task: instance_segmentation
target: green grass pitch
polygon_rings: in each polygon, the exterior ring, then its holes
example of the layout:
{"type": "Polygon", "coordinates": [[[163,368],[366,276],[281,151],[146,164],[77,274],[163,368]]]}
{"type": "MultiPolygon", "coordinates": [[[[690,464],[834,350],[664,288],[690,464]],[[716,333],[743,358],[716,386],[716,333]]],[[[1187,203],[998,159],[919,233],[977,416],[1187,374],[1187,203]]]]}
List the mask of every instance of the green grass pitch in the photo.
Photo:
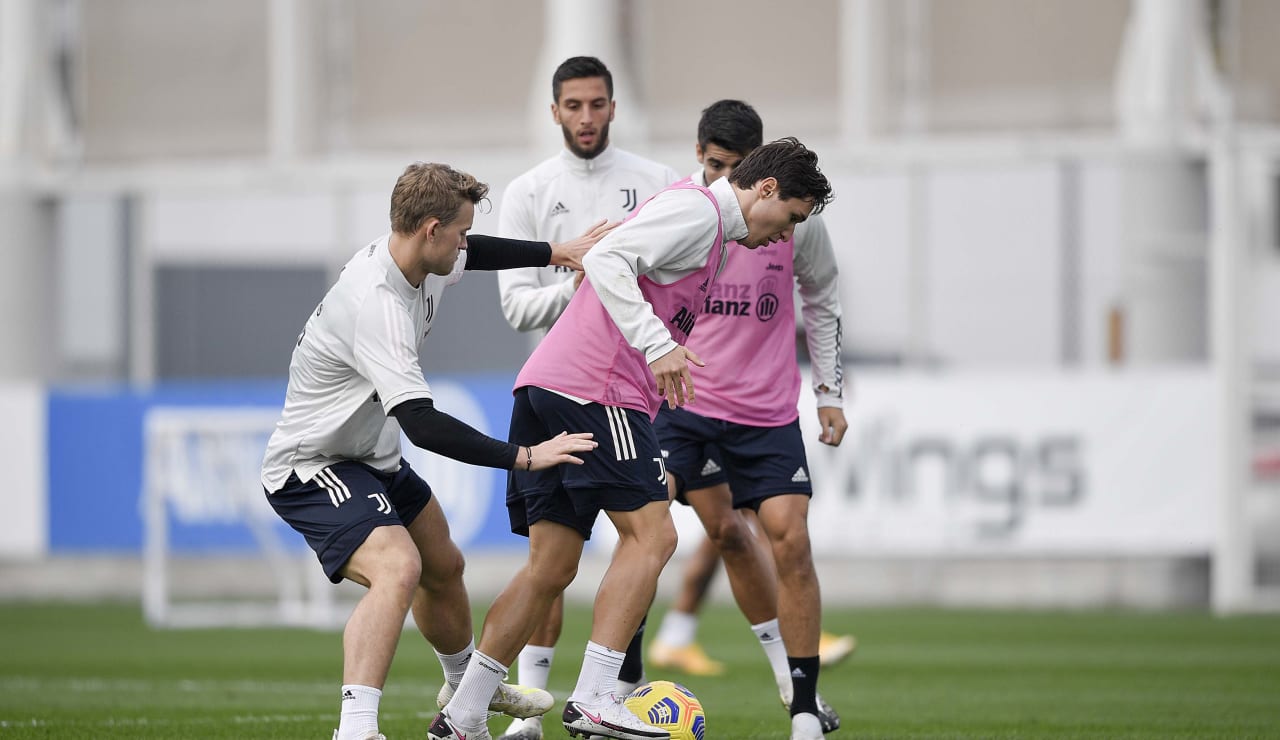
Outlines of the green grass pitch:
{"type": "MultiPolygon", "coordinates": [[[[847,663],[823,671],[820,688],[844,719],[838,738],[1280,738],[1280,616],[1217,619],[1202,613],[1046,612],[828,609],[824,625],[833,631],[857,633],[860,649],[847,663]]],[[[0,607],[0,738],[329,738],[337,719],[340,654],[338,633],[301,630],[152,631],[144,626],[137,606],[7,605],[0,607]]],[[[786,738],[789,727],[761,652],[742,617],[730,606],[716,605],[705,614],[700,634],[708,653],[728,663],[729,675],[714,679],[654,674],[688,685],[707,707],[709,739],[786,738]]],[[[414,631],[405,631],[382,703],[382,730],[393,740],[424,737],[442,675],[433,655],[414,631]]],[[[585,607],[570,607],[552,678],[552,692],[562,701],[573,686],[590,619],[585,607]]],[[[548,737],[564,737],[556,708],[545,724],[548,737]]]]}

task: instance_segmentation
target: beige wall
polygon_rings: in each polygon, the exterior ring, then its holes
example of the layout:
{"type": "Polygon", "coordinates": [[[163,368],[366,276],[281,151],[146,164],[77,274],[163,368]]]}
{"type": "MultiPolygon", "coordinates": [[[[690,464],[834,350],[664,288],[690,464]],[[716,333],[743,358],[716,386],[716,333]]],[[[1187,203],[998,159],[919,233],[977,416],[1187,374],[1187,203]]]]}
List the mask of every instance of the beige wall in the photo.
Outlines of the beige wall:
{"type": "MultiPolygon", "coordinates": [[[[307,39],[316,85],[312,134],[320,152],[420,151],[426,148],[524,147],[534,140],[529,117],[530,100],[551,70],[539,57],[544,31],[544,2],[499,0],[367,0],[299,4],[309,14],[307,39]]],[[[921,133],[1107,129],[1114,125],[1114,77],[1129,7],[1127,0],[937,0],[912,3],[884,0],[883,58],[877,78],[884,87],[876,128],[889,136],[901,134],[914,100],[921,133]],[[910,55],[911,9],[918,8],[922,22],[914,31],[925,53],[910,55]]],[[[268,0],[173,1],[96,0],[82,3],[83,48],[78,68],[87,129],[86,154],[93,161],[194,156],[262,156],[269,140],[268,0]]],[[[635,104],[645,106],[654,146],[683,145],[701,109],[716,98],[739,97],[754,103],[767,123],[767,135],[829,141],[840,133],[841,0],[781,4],[767,0],[634,0],[621,6],[627,60],[605,60],[617,67],[630,63],[635,104]]],[[[1240,0],[1237,31],[1241,110],[1249,121],[1280,122],[1280,51],[1272,32],[1280,26],[1280,2],[1240,0]]]]}
{"type": "Polygon", "coordinates": [[[489,0],[406,2],[402,0],[377,0],[345,13],[350,22],[349,103],[345,110],[349,124],[349,144],[352,149],[416,148],[428,140],[434,145],[482,142],[523,143],[529,135],[525,112],[543,29],[542,3],[489,0]]]}
{"type": "Polygon", "coordinates": [[[267,3],[256,0],[219,0],[215,2],[154,2],[150,0],[97,0],[82,3],[84,42],[81,70],[83,74],[87,156],[96,159],[264,153],[266,144],[267,100],[267,3]]]}
{"type": "Polygon", "coordinates": [[[1277,42],[1277,35],[1280,31],[1280,4],[1272,0],[1240,0],[1241,16],[1238,28],[1240,41],[1238,82],[1240,86],[1239,111],[1244,120],[1274,124],[1280,121],[1280,46],[1277,42]]]}
{"type": "Polygon", "coordinates": [[[805,139],[838,133],[838,1],[828,0],[781,4],[770,0],[709,0],[693,3],[682,0],[653,0],[633,5],[637,34],[633,42],[642,100],[649,106],[652,133],[656,139],[690,140],[702,108],[720,98],[738,98],[750,102],[760,111],[770,138],[793,134],[805,139]]]}
{"type": "Polygon", "coordinates": [[[951,0],[930,4],[927,42],[929,58],[929,121],[934,130],[1103,127],[1114,124],[1112,90],[1129,4],[1122,0],[951,0]]]}

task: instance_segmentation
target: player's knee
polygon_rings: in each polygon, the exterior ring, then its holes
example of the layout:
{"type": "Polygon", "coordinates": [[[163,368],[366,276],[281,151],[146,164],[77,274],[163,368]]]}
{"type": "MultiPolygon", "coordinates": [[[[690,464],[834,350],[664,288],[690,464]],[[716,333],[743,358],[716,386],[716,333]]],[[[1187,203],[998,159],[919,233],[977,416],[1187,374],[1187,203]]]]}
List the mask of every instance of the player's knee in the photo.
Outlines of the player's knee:
{"type": "Polygon", "coordinates": [[[535,565],[531,563],[526,572],[534,589],[540,593],[556,595],[562,592],[573,582],[577,574],[577,563],[573,562],[552,560],[553,561],[541,561],[535,565]]]}
{"type": "Polygon", "coordinates": [[[723,518],[707,529],[708,535],[722,554],[731,557],[735,554],[743,552],[751,545],[753,535],[741,517],[733,516],[723,518]]]}
{"type": "Polygon", "coordinates": [[[653,550],[663,565],[673,556],[678,544],[678,535],[673,521],[668,518],[664,521],[662,526],[654,533],[653,550]]]}
{"type": "Polygon", "coordinates": [[[810,540],[806,527],[793,527],[784,532],[781,536],[772,539],[774,556],[780,568],[785,564],[790,568],[800,567],[812,562],[810,540]]]}
{"type": "Polygon", "coordinates": [[[409,548],[397,548],[383,553],[370,573],[369,578],[372,587],[383,585],[411,596],[420,581],[422,570],[421,560],[416,550],[409,548]]]}
{"type": "Polygon", "coordinates": [[[431,567],[422,567],[419,579],[420,586],[429,591],[434,590],[462,581],[465,568],[465,559],[460,551],[456,550],[447,556],[433,560],[431,567]]]}

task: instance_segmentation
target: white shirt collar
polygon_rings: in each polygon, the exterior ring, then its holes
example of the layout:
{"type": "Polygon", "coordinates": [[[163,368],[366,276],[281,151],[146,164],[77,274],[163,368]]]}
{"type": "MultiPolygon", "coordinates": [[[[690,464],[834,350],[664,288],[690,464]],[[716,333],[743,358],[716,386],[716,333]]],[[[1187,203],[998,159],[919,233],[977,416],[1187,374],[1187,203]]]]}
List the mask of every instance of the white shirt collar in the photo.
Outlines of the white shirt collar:
{"type": "MultiPolygon", "coordinates": [[[[739,241],[747,236],[748,230],[735,190],[726,177],[722,177],[707,187],[716,198],[720,206],[721,222],[725,241],[739,241]]],[[[700,174],[693,179],[695,183],[703,179],[700,174]]]]}
{"type": "Polygon", "coordinates": [[[560,155],[560,159],[569,170],[579,174],[588,174],[610,168],[617,159],[615,150],[610,143],[602,152],[592,159],[584,159],[579,157],[566,147],[562,148],[560,155]]]}

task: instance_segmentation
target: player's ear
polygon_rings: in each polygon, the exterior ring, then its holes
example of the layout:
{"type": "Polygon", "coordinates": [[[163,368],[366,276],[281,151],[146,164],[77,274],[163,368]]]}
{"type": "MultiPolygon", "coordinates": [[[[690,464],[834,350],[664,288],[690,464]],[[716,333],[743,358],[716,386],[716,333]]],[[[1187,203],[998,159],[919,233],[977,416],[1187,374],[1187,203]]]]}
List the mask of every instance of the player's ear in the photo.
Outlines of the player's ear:
{"type": "Polygon", "coordinates": [[[552,116],[553,122],[557,125],[561,125],[558,116],[558,104],[553,102],[550,106],[550,111],[552,116]]]}
{"type": "Polygon", "coordinates": [[[613,122],[615,117],[616,111],[616,101],[611,100],[609,104],[609,122],[613,122]]]}
{"type": "Polygon", "coordinates": [[[705,155],[702,145],[699,143],[695,143],[695,152],[696,160],[701,164],[703,164],[705,155]]]}
{"type": "Polygon", "coordinates": [[[440,219],[433,217],[426,220],[423,224],[421,231],[424,238],[431,240],[435,238],[440,224],[440,219]]]}
{"type": "Polygon", "coordinates": [[[761,198],[769,198],[775,196],[779,190],[777,179],[771,176],[762,179],[757,184],[757,188],[761,198]]]}

